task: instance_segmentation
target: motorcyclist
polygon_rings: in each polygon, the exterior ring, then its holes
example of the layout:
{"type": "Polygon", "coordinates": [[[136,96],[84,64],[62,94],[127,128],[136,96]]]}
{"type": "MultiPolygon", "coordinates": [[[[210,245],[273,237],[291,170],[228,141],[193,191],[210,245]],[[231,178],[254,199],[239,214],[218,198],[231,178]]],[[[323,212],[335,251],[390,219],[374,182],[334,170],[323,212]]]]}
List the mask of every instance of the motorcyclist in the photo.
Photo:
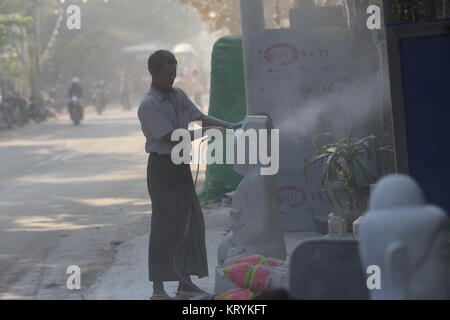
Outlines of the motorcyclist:
{"type": "Polygon", "coordinates": [[[76,97],[81,98],[83,93],[83,90],[79,82],[79,78],[74,77],[72,80],[68,90],[68,94],[69,98],[76,96],[76,97]]]}
{"type": "Polygon", "coordinates": [[[69,103],[68,108],[69,106],[69,112],[73,121],[74,121],[75,126],[76,124],[77,126],[84,117],[84,109],[80,101],[80,97],[81,98],[83,94],[83,90],[79,82],[79,79],[75,77],[72,80],[68,90],[68,96],[70,100],[69,103]]]}

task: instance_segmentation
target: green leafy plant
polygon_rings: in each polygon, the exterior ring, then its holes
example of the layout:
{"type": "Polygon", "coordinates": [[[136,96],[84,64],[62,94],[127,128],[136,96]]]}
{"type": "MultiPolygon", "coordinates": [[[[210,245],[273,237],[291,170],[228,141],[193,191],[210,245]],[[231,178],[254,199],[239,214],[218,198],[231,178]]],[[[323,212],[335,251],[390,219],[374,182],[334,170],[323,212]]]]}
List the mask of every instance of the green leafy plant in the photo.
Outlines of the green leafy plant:
{"type": "Polygon", "coordinates": [[[375,144],[377,137],[373,135],[360,139],[355,139],[350,136],[342,139],[337,139],[329,133],[318,133],[311,138],[314,148],[318,140],[322,138],[328,138],[331,142],[320,147],[318,147],[314,155],[311,159],[305,160],[305,176],[307,179],[307,173],[313,163],[320,162],[323,168],[322,186],[326,188],[332,186],[338,186],[349,188],[356,188],[369,185],[375,183],[375,177],[372,176],[361,161],[361,157],[365,156],[368,160],[374,156],[376,152],[383,151],[393,151],[388,147],[376,147],[375,144]],[[357,172],[361,174],[365,181],[364,186],[359,182],[356,175],[357,172]]]}

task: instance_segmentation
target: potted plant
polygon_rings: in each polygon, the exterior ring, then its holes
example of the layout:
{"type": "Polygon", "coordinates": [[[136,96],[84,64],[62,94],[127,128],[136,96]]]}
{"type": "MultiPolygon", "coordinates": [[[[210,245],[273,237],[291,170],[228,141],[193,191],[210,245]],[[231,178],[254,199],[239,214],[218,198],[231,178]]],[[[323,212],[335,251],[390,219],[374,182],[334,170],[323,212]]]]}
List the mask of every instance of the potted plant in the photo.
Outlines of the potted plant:
{"type": "Polygon", "coordinates": [[[311,165],[320,162],[322,166],[322,170],[323,174],[322,179],[322,194],[327,198],[333,213],[337,216],[344,218],[347,222],[348,230],[352,230],[352,223],[366,210],[370,196],[370,185],[375,183],[375,177],[371,175],[365,164],[364,158],[371,159],[375,153],[386,150],[391,151],[389,147],[376,147],[377,136],[372,135],[359,139],[349,136],[340,140],[334,137],[329,133],[320,133],[313,136],[312,142],[316,150],[312,158],[305,161],[305,178],[311,165]],[[317,141],[322,138],[328,138],[330,142],[319,147],[316,146],[317,141]]]}

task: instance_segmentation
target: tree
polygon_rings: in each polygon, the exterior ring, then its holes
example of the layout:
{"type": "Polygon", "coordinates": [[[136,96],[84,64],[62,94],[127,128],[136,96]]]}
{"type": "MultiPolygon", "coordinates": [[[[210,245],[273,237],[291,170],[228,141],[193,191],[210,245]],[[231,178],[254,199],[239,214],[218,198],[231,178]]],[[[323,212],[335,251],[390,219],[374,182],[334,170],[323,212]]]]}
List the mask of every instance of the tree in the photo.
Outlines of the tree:
{"type": "Polygon", "coordinates": [[[0,16],[0,71],[2,83],[3,83],[7,80],[19,78],[22,73],[26,70],[27,60],[24,54],[24,48],[23,43],[25,40],[25,27],[31,23],[32,19],[29,17],[25,17],[19,14],[4,14],[0,16]]]}
{"type": "Polygon", "coordinates": [[[47,48],[46,43],[40,41],[46,38],[41,36],[41,20],[46,20],[50,14],[51,10],[60,3],[53,0],[34,0],[30,1],[22,0],[0,0],[0,11],[6,14],[3,16],[17,18],[15,24],[10,24],[5,28],[9,38],[14,40],[9,43],[9,48],[13,48],[14,52],[10,51],[8,55],[4,56],[2,67],[3,77],[9,77],[12,82],[23,81],[26,77],[29,81],[29,87],[34,94],[40,91],[40,68],[42,57],[42,52],[41,48],[47,48]],[[18,72],[10,72],[12,64],[21,68],[12,68],[18,72]],[[21,69],[19,73],[17,69],[21,69]]]}
{"type": "Polygon", "coordinates": [[[3,13],[0,17],[0,50],[2,50],[8,46],[12,46],[19,40],[23,38],[22,28],[28,25],[32,20],[30,17],[24,17],[19,14],[10,14],[4,15],[3,13]]]}

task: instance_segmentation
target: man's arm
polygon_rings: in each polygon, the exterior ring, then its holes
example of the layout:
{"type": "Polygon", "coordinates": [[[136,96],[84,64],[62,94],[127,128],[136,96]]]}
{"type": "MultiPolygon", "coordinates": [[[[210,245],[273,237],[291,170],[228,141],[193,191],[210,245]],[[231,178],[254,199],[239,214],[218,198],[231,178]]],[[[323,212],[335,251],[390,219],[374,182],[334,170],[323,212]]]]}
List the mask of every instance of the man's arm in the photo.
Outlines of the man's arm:
{"type": "Polygon", "coordinates": [[[232,126],[234,124],[232,123],[215,118],[207,115],[202,115],[198,120],[202,121],[202,126],[205,127],[217,127],[228,128],[232,126]]]}
{"type": "Polygon", "coordinates": [[[183,90],[178,88],[177,90],[182,93],[182,94],[187,102],[188,108],[191,115],[190,117],[190,121],[201,121],[202,123],[202,127],[215,127],[228,128],[230,127],[234,124],[232,123],[215,118],[204,114],[200,112],[199,108],[192,102],[183,90]]]}
{"type": "Polygon", "coordinates": [[[220,131],[224,136],[225,132],[225,129],[227,128],[220,126],[210,126],[208,127],[202,127],[201,129],[191,130],[189,132],[191,136],[191,140],[193,141],[199,138],[196,137],[204,137],[207,130],[212,129],[216,129],[220,131]]]}

